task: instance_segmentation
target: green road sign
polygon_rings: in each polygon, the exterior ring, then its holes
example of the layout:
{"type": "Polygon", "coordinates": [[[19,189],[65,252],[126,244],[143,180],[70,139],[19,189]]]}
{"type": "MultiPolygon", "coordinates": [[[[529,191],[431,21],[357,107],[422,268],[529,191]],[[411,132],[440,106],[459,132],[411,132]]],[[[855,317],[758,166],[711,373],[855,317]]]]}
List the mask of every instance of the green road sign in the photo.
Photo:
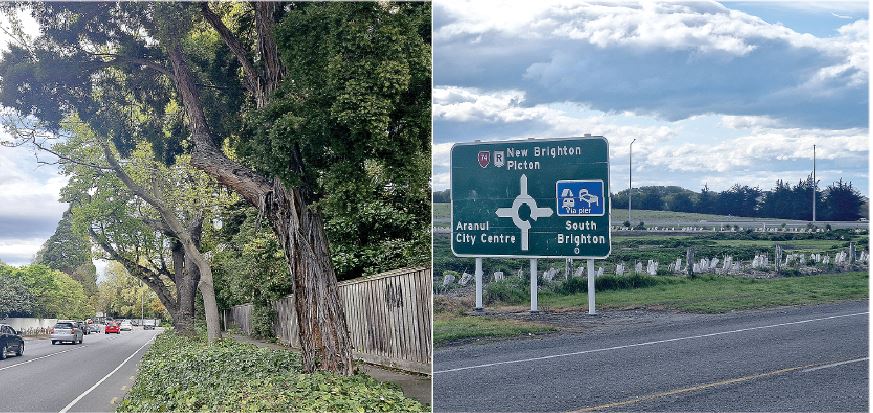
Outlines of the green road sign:
{"type": "Polygon", "coordinates": [[[584,258],[606,258],[611,252],[608,141],[602,137],[465,143],[454,144],[451,154],[452,250],[456,256],[473,257],[584,258]]]}

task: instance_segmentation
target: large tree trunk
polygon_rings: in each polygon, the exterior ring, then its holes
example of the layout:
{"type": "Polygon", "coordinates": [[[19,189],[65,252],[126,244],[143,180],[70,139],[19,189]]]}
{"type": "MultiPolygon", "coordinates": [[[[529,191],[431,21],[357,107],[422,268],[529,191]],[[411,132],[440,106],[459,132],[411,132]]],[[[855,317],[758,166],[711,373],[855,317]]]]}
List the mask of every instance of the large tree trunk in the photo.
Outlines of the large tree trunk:
{"type": "Polygon", "coordinates": [[[343,307],[339,300],[336,278],[330,256],[329,246],[321,217],[307,206],[297,188],[289,190],[276,181],[270,206],[273,217],[271,221],[284,250],[293,281],[300,344],[303,352],[303,369],[308,372],[320,369],[348,375],[353,373],[351,347],[343,307]]]}
{"type": "MultiPolygon", "coordinates": [[[[183,250],[185,258],[184,274],[195,270],[199,275],[200,283],[192,282],[192,286],[196,285],[200,290],[204,303],[209,343],[221,339],[221,330],[210,265],[199,249],[202,232],[202,218],[201,211],[191,211],[194,217],[185,226],[173,211],[160,197],[137,184],[121,166],[109,147],[104,144],[103,149],[105,158],[121,182],[137,196],[142,199],[154,208],[162,219],[143,221],[168,236],[177,239],[183,250]]],[[[193,279],[189,273],[188,282],[193,279]]],[[[187,297],[187,292],[179,297],[187,297]]],[[[187,315],[180,311],[182,317],[187,315]]]]}
{"type": "Polygon", "coordinates": [[[328,243],[321,218],[309,208],[298,188],[290,188],[278,181],[271,182],[261,175],[227,157],[214,145],[200,98],[185,57],[177,44],[168,50],[174,73],[173,79],[185,108],[194,146],[192,150],[192,164],[239,194],[268,218],[284,249],[294,289],[304,370],[309,372],[319,369],[348,375],[352,373],[351,345],[343,312],[339,299],[328,243]]]}
{"type": "Polygon", "coordinates": [[[212,274],[210,265],[197,246],[187,236],[182,242],[186,251],[186,255],[193,264],[191,270],[199,271],[199,283],[196,284],[201,293],[204,304],[204,309],[206,320],[208,342],[213,343],[222,338],[219,310],[218,310],[212,274]]]}
{"type": "Polygon", "coordinates": [[[171,250],[173,258],[173,263],[176,274],[175,280],[176,286],[178,305],[177,315],[174,318],[174,327],[178,334],[191,336],[195,335],[194,324],[196,292],[196,286],[199,281],[199,273],[186,257],[184,250],[180,242],[174,239],[171,243],[171,250]]]}

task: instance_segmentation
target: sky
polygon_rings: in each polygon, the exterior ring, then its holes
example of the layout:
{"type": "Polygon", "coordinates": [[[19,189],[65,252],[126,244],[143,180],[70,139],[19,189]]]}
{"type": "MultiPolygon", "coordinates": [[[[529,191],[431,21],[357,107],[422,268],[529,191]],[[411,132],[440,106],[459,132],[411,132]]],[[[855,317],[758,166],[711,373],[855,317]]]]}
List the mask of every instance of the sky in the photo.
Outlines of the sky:
{"type": "MultiPolygon", "coordinates": [[[[629,144],[634,138],[634,185],[677,185],[698,191],[703,185],[722,191],[737,182],[770,189],[778,178],[794,183],[811,172],[813,143],[817,145],[818,175],[825,186],[842,176],[868,195],[868,7],[866,2],[601,3],[525,1],[499,5],[486,0],[460,1],[435,0],[434,9],[434,109],[434,190],[449,187],[448,156],[452,142],[577,136],[587,133],[606,136],[610,143],[613,190],[627,189],[629,144]]],[[[67,205],[58,202],[58,191],[67,183],[54,166],[38,164],[31,148],[0,148],[0,260],[15,265],[28,264],[43,242],[50,236],[67,205]]],[[[25,20],[25,29],[32,35],[38,32],[34,21],[25,20]]],[[[9,41],[0,30],[0,48],[6,48],[9,41]]]]}
{"type": "MultiPolygon", "coordinates": [[[[60,190],[68,183],[68,178],[60,173],[57,166],[50,164],[57,159],[44,152],[40,153],[31,147],[25,146],[12,147],[0,146],[0,261],[15,266],[30,264],[40,247],[54,232],[63,212],[67,210],[68,204],[59,202],[60,190]]],[[[25,13],[19,13],[25,33],[31,37],[38,35],[38,24],[25,13]]],[[[0,29],[0,50],[7,50],[12,40],[0,29]]],[[[94,261],[100,279],[105,273],[106,260],[99,259],[94,261]]],[[[0,129],[0,142],[6,143],[15,142],[7,131],[0,129]]],[[[9,28],[8,21],[0,17],[0,27],[9,28]]]]}
{"type": "Polygon", "coordinates": [[[434,2],[433,189],[449,188],[449,151],[455,142],[581,136],[586,133],[605,136],[610,144],[611,184],[614,192],[628,188],[629,145],[633,139],[634,185],[675,185],[698,191],[705,185],[718,192],[738,183],[770,189],[779,178],[794,183],[811,173],[816,144],[817,174],[823,187],[841,178],[850,181],[868,197],[868,2],[771,2],[617,3],[537,1],[498,5],[488,0],[434,2]]]}

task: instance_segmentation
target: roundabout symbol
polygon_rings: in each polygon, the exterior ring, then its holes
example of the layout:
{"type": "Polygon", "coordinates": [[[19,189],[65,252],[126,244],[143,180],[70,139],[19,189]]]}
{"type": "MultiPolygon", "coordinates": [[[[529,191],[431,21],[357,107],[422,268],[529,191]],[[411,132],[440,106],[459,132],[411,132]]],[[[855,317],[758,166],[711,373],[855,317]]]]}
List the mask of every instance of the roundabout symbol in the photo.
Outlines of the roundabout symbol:
{"type": "Polygon", "coordinates": [[[527,177],[523,173],[520,178],[520,193],[514,200],[512,206],[508,208],[499,208],[496,212],[497,216],[503,218],[511,218],[514,225],[521,230],[521,247],[522,251],[527,251],[529,247],[528,233],[532,225],[530,221],[520,218],[519,209],[525,204],[530,210],[530,219],[535,221],[539,218],[543,218],[550,217],[553,213],[552,208],[541,208],[537,207],[536,202],[528,193],[527,188],[527,177]]]}

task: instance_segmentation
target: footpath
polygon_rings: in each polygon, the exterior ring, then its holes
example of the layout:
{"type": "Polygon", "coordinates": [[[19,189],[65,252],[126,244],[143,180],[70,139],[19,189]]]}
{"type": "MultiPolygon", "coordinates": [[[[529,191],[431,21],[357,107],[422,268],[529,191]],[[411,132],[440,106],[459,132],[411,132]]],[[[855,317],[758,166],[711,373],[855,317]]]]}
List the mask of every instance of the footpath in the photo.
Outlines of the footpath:
{"type": "MultiPolygon", "coordinates": [[[[378,380],[395,383],[400,387],[404,394],[408,397],[430,405],[432,402],[432,380],[431,376],[409,373],[364,363],[360,365],[360,371],[378,380]]],[[[230,334],[234,339],[240,342],[252,344],[261,347],[289,351],[295,351],[293,348],[279,344],[271,343],[239,334],[230,334]]]]}

